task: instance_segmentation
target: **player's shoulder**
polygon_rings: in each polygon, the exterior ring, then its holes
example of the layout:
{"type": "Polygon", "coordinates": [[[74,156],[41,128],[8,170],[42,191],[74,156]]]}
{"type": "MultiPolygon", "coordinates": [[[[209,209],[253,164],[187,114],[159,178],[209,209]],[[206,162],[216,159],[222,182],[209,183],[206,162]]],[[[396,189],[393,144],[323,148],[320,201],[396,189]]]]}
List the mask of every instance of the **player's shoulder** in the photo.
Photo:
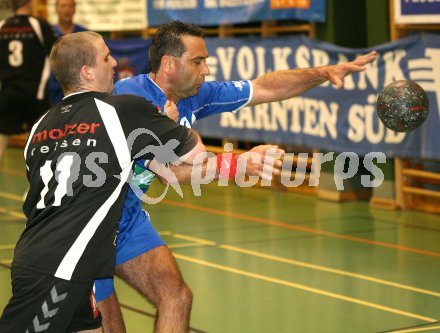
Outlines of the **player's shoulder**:
{"type": "Polygon", "coordinates": [[[23,21],[18,18],[18,17],[14,15],[5,18],[0,21],[0,28],[12,26],[19,26],[23,25],[23,21]]]}
{"type": "Polygon", "coordinates": [[[28,18],[29,21],[34,20],[38,21],[41,26],[48,27],[52,28],[52,25],[46,20],[40,17],[32,15],[29,15],[28,18]]]}
{"type": "Polygon", "coordinates": [[[226,86],[229,87],[233,87],[237,89],[239,89],[246,86],[248,86],[252,83],[248,80],[232,80],[230,81],[209,81],[205,82],[206,85],[214,87],[222,87],[226,86]]]}
{"type": "Polygon", "coordinates": [[[112,94],[107,97],[109,104],[113,105],[117,110],[121,110],[125,114],[129,114],[136,118],[138,116],[134,113],[142,113],[140,114],[151,113],[151,111],[157,112],[157,108],[149,101],[144,98],[144,97],[131,94],[122,94],[116,95],[112,94]]]}
{"type": "Polygon", "coordinates": [[[107,94],[109,95],[105,95],[105,100],[110,104],[116,106],[124,106],[128,108],[130,107],[132,108],[136,106],[145,107],[146,105],[150,105],[151,103],[146,100],[143,97],[131,94],[117,94],[119,95],[111,94],[107,94]]]}
{"type": "Polygon", "coordinates": [[[122,93],[127,92],[134,88],[138,88],[143,86],[143,82],[145,81],[146,74],[141,74],[125,78],[120,80],[115,83],[114,88],[114,93],[122,93]]]}
{"type": "Polygon", "coordinates": [[[87,29],[87,28],[83,26],[78,24],[74,24],[74,32],[82,32],[89,31],[89,29],[87,29]]]}
{"type": "Polygon", "coordinates": [[[239,80],[235,81],[206,81],[201,87],[200,92],[211,93],[217,94],[217,91],[228,90],[239,91],[248,90],[251,83],[249,80],[239,80]]]}
{"type": "Polygon", "coordinates": [[[108,104],[116,108],[120,106],[124,105],[124,103],[135,103],[135,104],[143,102],[142,98],[138,97],[138,96],[126,94],[116,95],[110,93],[94,91],[91,91],[78,95],[78,99],[90,98],[96,102],[99,101],[103,103],[108,104]]]}
{"type": "Polygon", "coordinates": [[[113,95],[115,94],[100,93],[96,92],[92,95],[95,100],[94,104],[96,104],[100,110],[104,110],[109,109],[114,109],[119,119],[130,122],[128,123],[141,121],[151,117],[153,113],[157,113],[157,109],[152,103],[148,101],[144,98],[139,96],[129,94],[113,95]],[[97,99],[101,102],[96,102],[97,99]]]}

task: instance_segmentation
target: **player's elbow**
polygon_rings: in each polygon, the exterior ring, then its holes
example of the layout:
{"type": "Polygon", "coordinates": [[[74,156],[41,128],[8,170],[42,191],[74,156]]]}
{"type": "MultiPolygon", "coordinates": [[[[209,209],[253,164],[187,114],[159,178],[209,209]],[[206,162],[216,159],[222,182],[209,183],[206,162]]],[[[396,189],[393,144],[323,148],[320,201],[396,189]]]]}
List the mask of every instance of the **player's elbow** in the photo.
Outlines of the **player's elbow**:
{"type": "Polygon", "coordinates": [[[197,157],[201,155],[199,154],[203,154],[206,153],[206,148],[200,139],[197,143],[189,152],[182,157],[182,159],[185,163],[190,164],[194,164],[195,161],[199,159],[197,157]]]}

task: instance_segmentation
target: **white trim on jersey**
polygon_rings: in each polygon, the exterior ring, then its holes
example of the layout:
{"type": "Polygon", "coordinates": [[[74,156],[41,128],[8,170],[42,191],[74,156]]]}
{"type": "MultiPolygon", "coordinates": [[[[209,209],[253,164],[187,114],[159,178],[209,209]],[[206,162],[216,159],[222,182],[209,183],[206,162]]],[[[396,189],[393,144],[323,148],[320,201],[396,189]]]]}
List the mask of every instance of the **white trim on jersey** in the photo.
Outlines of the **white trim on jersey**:
{"type": "Polygon", "coordinates": [[[36,18],[29,16],[28,19],[29,22],[37,36],[39,40],[41,45],[44,46],[44,39],[40,24],[39,25],[39,21],[36,18]]]}
{"type": "Polygon", "coordinates": [[[236,109],[230,112],[235,113],[236,113],[240,110],[244,108],[251,102],[253,95],[253,85],[251,80],[247,80],[245,81],[249,82],[249,96],[247,102],[236,109]]]}
{"type": "Polygon", "coordinates": [[[118,198],[124,184],[127,180],[131,172],[133,162],[128,147],[124,132],[118,116],[114,107],[95,98],[95,102],[115,151],[119,163],[122,169],[119,183],[113,192],[100,208],[96,212],[87,224],[66,254],[57,269],[55,277],[67,280],[70,280],[79,260],[84,252],[86,247],[91,239],[111,208],[118,198]]]}
{"type": "MultiPolygon", "coordinates": [[[[45,89],[50,76],[50,63],[49,58],[46,54],[38,89],[37,94],[37,99],[41,101],[44,97],[45,93],[45,89]]],[[[44,37],[39,22],[36,18],[32,17],[28,17],[29,23],[30,23],[40,42],[43,48],[44,48],[44,37]]]]}
{"type": "Polygon", "coordinates": [[[120,164],[121,169],[125,169],[127,163],[132,164],[131,154],[127,144],[127,140],[118,116],[114,107],[113,106],[95,98],[95,102],[97,106],[101,117],[109,135],[116,152],[117,158],[120,164]]]}
{"type": "MultiPolygon", "coordinates": [[[[253,90],[253,85],[251,80],[247,80],[249,83],[250,90],[249,93],[249,99],[247,103],[242,106],[242,108],[247,106],[250,102],[252,100],[254,91],[253,90]]],[[[238,110],[233,111],[235,112],[238,110]]]]}
{"type": "Polygon", "coordinates": [[[41,100],[44,98],[46,86],[49,79],[51,70],[50,69],[50,61],[48,57],[46,55],[44,65],[37,93],[37,99],[41,100]]]}

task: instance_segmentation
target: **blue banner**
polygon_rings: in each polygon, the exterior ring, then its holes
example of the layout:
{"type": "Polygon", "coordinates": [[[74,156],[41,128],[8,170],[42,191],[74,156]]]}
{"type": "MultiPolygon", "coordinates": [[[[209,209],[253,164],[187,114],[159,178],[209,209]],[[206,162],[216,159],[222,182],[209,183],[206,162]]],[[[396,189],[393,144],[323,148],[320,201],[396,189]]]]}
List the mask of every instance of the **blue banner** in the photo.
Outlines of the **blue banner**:
{"type": "MultiPolygon", "coordinates": [[[[440,37],[435,35],[414,36],[392,43],[381,45],[375,48],[379,54],[377,61],[367,66],[367,70],[346,78],[344,90],[338,90],[328,83],[324,84],[309,91],[300,96],[284,101],[265,104],[241,110],[235,114],[227,113],[198,122],[195,127],[202,136],[221,138],[234,138],[240,140],[298,145],[322,150],[340,152],[355,152],[361,155],[376,151],[384,152],[387,156],[414,157],[440,159],[440,132],[439,109],[440,83],[440,37]],[[430,102],[430,112],[427,120],[420,128],[408,133],[397,133],[384,127],[378,118],[376,111],[376,101],[378,93],[390,82],[401,79],[408,79],[419,83],[427,92],[430,102]]],[[[358,55],[371,51],[371,49],[348,49],[302,37],[269,39],[206,39],[212,80],[231,80],[252,79],[266,72],[280,69],[312,67],[325,65],[353,59],[358,55]]]]}
{"type": "Polygon", "coordinates": [[[242,0],[238,1],[234,0],[152,0],[147,2],[148,6],[148,26],[156,26],[174,20],[179,20],[193,23],[204,26],[213,26],[227,24],[257,22],[267,20],[280,20],[291,19],[308,21],[313,22],[325,22],[326,0],[242,0]]]}
{"type": "Polygon", "coordinates": [[[106,40],[106,43],[111,51],[112,56],[118,61],[118,65],[115,69],[115,82],[126,77],[148,72],[148,66],[149,56],[148,51],[151,44],[151,39],[143,39],[137,38],[135,39],[111,40],[106,40]]]}
{"type": "MultiPolygon", "coordinates": [[[[378,151],[383,152],[389,157],[402,157],[435,159],[440,160],[440,107],[440,36],[427,34],[413,36],[394,42],[381,45],[374,48],[379,53],[377,61],[366,66],[366,71],[346,77],[344,90],[338,90],[328,83],[316,87],[300,96],[285,101],[263,104],[255,107],[245,108],[236,113],[224,113],[195,123],[195,128],[202,136],[214,138],[229,138],[243,141],[266,142],[309,147],[324,151],[345,152],[355,152],[360,155],[378,151]],[[376,100],[379,93],[387,84],[400,79],[412,80],[420,84],[426,91],[430,102],[430,111],[427,121],[420,127],[410,133],[397,133],[384,127],[376,114],[376,100]]],[[[208,62],[211,73],[207,80],[245,80],[255,78],[269,71],[284,69],[323,66],[354,59],[358,55],[368,52],[372,49],[349,49],[302,37],[284,37],[270,39],[252,38],[229,38],[225,39],[205,38],[209,54],[208,62]]],[[[138,47],[128,47],[125,56],[130,58],[130,53],[142,60],[140,67],[145,67],[148,51],[143,41],[138,41],[138,47]]],[[[109,43],[112,54],[117,56],[113,48],[114,43],[109,43]]]]}

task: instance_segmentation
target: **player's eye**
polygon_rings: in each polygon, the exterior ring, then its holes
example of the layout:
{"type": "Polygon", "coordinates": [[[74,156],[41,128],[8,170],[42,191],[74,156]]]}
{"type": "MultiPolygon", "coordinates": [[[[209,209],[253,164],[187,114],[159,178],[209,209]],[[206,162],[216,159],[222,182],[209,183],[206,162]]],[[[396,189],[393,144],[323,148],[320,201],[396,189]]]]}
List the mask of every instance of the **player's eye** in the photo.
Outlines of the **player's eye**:
{"type": "Polygon", "coordinates": [[[193,61],[195,65],[199,66],[204,63],[206,63],[206,59],[196,59],[193,61]]]}

